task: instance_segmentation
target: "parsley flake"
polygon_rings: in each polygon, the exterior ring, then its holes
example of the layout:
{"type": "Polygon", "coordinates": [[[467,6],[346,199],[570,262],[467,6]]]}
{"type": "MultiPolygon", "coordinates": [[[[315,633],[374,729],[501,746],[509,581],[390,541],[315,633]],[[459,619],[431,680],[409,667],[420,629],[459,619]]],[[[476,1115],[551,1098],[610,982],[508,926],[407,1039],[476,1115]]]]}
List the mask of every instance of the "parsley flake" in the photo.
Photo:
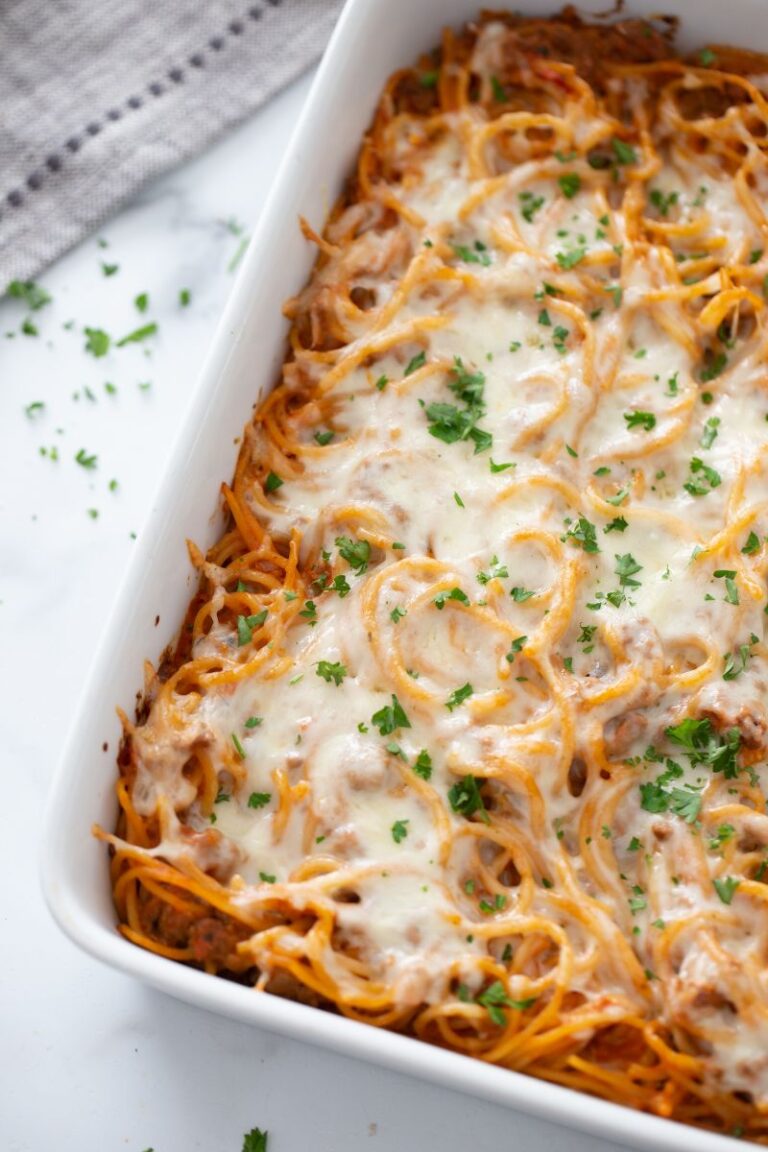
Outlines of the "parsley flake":
{"type": "Polygon", "coordinates": [[[323,679],[330,684],[331,680],[336,686],[340,686],[348,672],[346,667],[341,662],[329,662],[321,659],[316,666],[316,675],[323,679]]]}
{"type": "Polygon", "coordinates": [[[391,698],[392,704],[385,706],[372,716],[371,722],[379,731],[382,736],[389,735],[401,728],[410,728],[411,724],[396,695],[392,694],[391,698]]]}
{"type": "Polygon", "coordinates": [[[446,700],[445,705],[451,712],[465,702],[468,698],[472,696],[474,691],[471,684],[468,682],[462,686],[454,690],[446,700]]]}
{"type": "Polygon", "coordinates": [[[718,896],[722,903],[730,906],[734,895],[740,884],[740,880],[732,877],[713,878],[713,885],[718,896]]]}
{"type": "Polygon", "coordinates": [[[408,833],[407,825],[410,823],[408,819],[403,820],[401,819],[394,822],[391,828],[392,837],[395,843],[399,844],[407,837],[408,833]]]}
{"type": "Polygon", "coordinates": [[[248,796],[247,807],[254,809],[259,809],[267,805],[272,799],[271,793],[261,792],[253,792],[248,796]]]}
{"type": "Polygon", "coordinates": [[[652,412],[636,410],[635,411],[624,414],[624,420],[626,421],[628,429],[641,428],[647,432],[651,431],[656,425],[656,417],[652,412]]]}

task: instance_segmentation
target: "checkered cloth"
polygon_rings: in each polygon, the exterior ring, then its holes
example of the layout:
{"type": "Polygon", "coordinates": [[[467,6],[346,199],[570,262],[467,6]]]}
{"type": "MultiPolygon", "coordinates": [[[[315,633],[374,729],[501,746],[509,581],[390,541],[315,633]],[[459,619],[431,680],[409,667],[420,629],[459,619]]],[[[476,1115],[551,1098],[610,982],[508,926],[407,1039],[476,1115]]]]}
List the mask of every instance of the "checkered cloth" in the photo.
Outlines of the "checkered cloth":
{"type": "Polygon", "coordinates": [[[220,132],[242,120],[320,56],[339,12],[342,0],[79,0],[4,0],[0,5],[0,289],[12,279],[28,279],[93,230],[148,181],[206,147],[220,132]]]}

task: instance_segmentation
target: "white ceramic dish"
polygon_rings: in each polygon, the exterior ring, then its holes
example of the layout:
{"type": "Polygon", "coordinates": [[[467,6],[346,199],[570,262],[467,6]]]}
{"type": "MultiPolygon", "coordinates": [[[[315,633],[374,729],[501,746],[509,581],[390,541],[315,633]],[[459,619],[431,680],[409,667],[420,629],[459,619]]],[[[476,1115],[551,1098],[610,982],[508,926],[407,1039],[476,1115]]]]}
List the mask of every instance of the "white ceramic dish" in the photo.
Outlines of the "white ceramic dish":
{"type": "MultiPolygon", "coordinates": [[[[274,384],[284,353],[285,324],[281,320],[281,302],[306,282],[314,255],[296,227],[299,213],[320,227],[354,159],[383,83],[392,71],[438,42],[442,25],[470,19],[482,4],[476,0],[349,0],[318,74],[220,326],[214,345],[194,392],[159,493],[119,595],[53,786],[44,836],[43,879],[47,901],[62,930],[92,955],[177,997],[206,1008],[495,1101],[638,1148],[715,1152],[738,1147],[735,1141],[648,1116],[312,1008],[264,995],[151,954],[125,941],[116,931],[104,847],[90,836],[94,821],[111,828],[115,818],[114,763],[119,737],[116,703],[131,713],[146,657],[156,659],[178,629],[193,586],[184,539],[206,546],[218,535],[218,487],[233,472],[237,439],[256,399],[274,384]]],[[[627,0],[627,15],[648,15],[660,10],[681,16],[683,46],[720,41],[768,49],[765,0],[731,0],[727,7],[712,0],[627,0]]],[[[557,0],[524,0],[525,12],[548,15],[558,7],[557,0]]],[[[605,0],[581,0],[584,12],[605,9],[605,0]]]]}

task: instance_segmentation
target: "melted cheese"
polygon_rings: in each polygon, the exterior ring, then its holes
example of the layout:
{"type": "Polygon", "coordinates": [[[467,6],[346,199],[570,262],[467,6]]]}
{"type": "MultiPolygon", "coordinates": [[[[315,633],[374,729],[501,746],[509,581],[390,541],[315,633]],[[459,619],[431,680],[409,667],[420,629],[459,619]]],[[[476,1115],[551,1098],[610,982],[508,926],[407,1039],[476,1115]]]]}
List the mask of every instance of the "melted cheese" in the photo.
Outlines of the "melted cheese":
{"type": "MultiPolygon", "coordinates": [[[[330,389],[333,406],[287,422],[298,442],[312,449],[314,432],[331,426],[335,436],[265,497],[254,479],[250,508],[283,549],[298,531],[304,569],[347,578],[349,594],[306,587],[307,613],[280,627],[287,599],[279,587],[266,598],[271,654],[264,671],[197,696],[180,729],[159,701],[134,736],[136,808],[146,814],[165,803],[179,815],[153,853],[170,860],[195,854],[182,826],[207,827],[182,770],[192,747],[204,745],[222,784],[214,828],[234,856],[232,884],[240,908],[283,906],[332,916],[339,942],[397,1008],[445,1004],[459,983],[475,997],[489,970],[533,935],[540,944],[508,973],[513,995],[546,1004],[555,986],[579,997],[585,1030],[639,1016],[682,1034],[715,1091],[743,1090],[768,1105],[768,1009],[766,889],[751,879],[768,846],[763,790],[768,662],[765,644],[768,405],[761,298],[725,310],[726,328],[705,329],[701,309],[729,284],[707,264],[708,292],[697,300],[679,278],[706,253],[758,285],[768,269],[765,235],[725,168],[676,145],[672,103],[661,105],[653,158],[636,145],[635,163],[616,169],[622,195],[582,160],[525,158],[506,165],[489,137],[483,172],[467,144],[485,123],[477,107],[446,113],[438,134],[402,117],[389,145],[403,175],[395,193],[410,214],[393,229],[363,229],[315,272],[309,306],[356,268],[357,283],[377,294],[372,310],[342,317],[352,335],[340,353],[298,358],[302,388],[330,389]],[[666,732],[688,717],[710,718],[716,742],[735,728],[742,758],[732,777],[693,762],[666,732]],[[431,405],[461,406],[461,382],[483,393],[476,426],[493,437],[491,447],[438,439],[431,405]],[[372,541],[368,562],[358,574],[340,554],[339,537],[372,541]],[[457,788],[469,776],[483,784],[490,817],[457,801],[457,788]],[[407,722],[376,724],[395,696],[407,722]],[[669,766],[676,764],[655,803],[645,792],[669,766]],[[339,683],[321,676],[322,662],[344,666],[339,683]],[[423,751],[432,765],[428,781],[413,771],[423,751]],[[565,196],[561,176],[576,172],[579,188],[565,196]],[[654,207],[653,189],[667,199],[666,215],[654,207]],[[639,240],[638,212],[650,222],[639,240]]],[[[211,629],[198,637],[193,656],[243,660],[232,614],[224,610],[225,570],[207,567],[220,589],[211,629]]],[[[562,110],[558,146],[616,139],[608,113],[574,104],[562,110]]],[[[350,1004],[359,990],[359,975],[328,941],[320,959],[350,1004]]],[[[496,69],[504,30],[490,22],[474,50],[479,74],[496,69]]],[[[284,956],[307,956],[306,936],[291,930],[280,944],[284,956]]],[[[256,932],[251,954],[269,974],[275,949],[256,932]]],[[[628,100],[644,100],[644,84],[633,79],[628,100]]],[[[344,234],[344,216],[329,231],[331,241],[344,234]]]]}

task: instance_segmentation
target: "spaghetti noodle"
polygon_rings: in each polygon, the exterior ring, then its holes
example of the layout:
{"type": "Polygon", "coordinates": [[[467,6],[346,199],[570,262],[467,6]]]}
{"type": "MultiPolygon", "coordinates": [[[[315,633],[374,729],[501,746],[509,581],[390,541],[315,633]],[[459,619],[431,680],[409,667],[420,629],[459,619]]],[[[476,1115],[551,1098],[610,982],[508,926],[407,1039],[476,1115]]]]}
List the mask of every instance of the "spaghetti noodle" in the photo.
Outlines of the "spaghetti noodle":
{"type": "Polygon", "coordinates": [[[766,581],[768,518],[767,242],[768,68],[759,56],[718,46],[685,61],[674,53],[670,22],[589,25],[568,10],[548,21],[489,13],[388,82],[346,193],[321,236],[302,222],[319,255],[310,283],[286,308],[293,327],[282,381],[248,424],[233,484],[222,489],[230,527],[208,555],[189,549],[202,581],[174,655],[148,676],[145,705],[136,723],[124,719],[117,834],[107,834],[121,932],[159,954],[642,1110],[768,1143],[768,894],[766,581]]]}

